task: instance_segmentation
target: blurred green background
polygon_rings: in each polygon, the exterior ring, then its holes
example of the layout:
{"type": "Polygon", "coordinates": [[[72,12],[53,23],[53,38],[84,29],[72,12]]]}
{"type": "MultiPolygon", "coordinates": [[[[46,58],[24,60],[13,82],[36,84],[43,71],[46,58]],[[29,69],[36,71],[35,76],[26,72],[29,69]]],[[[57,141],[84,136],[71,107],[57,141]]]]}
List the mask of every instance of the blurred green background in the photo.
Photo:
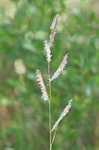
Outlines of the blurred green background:
{"type": "Polygon", "coordinates": [[[57,32],[52,50],[51,72],[54,72],[60,63],[65,53],[68,53],[68,65],[62,75],[53,82],[52,95],[52,114],[53,112],[52,124],[54,123],[67,103],[69,99],[73,99],[72,109],[68,115],[61,123],[59,127],[53,148],[53,150],[99,150],[99,9],[99,0],[0,0],[0,150],[49,150],[48,121],[48,104],[43,101],[41,97],[41,93],[35,79],[35,72],[38,67],[40,69],[45,80],[47,76],[47,65],[45,56],[43,40],[49,40],[50,30],[50,26],[54,16],[58,13],[60,15],[57,27],[57,32]]]}

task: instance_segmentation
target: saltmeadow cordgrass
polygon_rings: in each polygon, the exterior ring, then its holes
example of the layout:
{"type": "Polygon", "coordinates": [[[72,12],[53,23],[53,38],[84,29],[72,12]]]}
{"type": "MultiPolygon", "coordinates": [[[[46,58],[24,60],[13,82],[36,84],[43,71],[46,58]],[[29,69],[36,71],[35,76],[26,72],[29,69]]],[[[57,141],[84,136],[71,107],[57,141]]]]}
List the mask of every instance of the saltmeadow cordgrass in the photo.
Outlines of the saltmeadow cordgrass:
{"type": "Polygon", "coordinates": [[[62,60],[62,61],[59,66],[58,68],[52,76],[50,75],[51,71],[50,65],[51,59],[51,48],[53,44],[55,35],[56,33],[56,24],[57,26],[59,16],[57,14],[56,16],[53,20],[52,24],[50,28],[51,32],[49,42],[46,40],[44,41],[44,45],[46,54],[46,58],[48,65],[48,81],[49,95],[46,89],[46,86],[45,86],[43,78],[40,70],[38,70],[36,71],[36,75],[37,81],[40,87],[42,94],[43,99],[46,101],[48,101],[49,109],[49,138],[50,136],[49,141],[49,150],[52,150],[52,146],[54,142],[56,135],[56,131],[58,126],[60,122],[64,117],[65,116],[67,115],[70,110],[72,104],[72,100],[69,100],[68,105],[67,104],[57,120],[53,126],[52,126],[51,122],[52,118],[51,107],[51,101],[52,97],[51,90],[52,89],[51,82],[57,78],[63,71],[67,63],[67,57],[68,57],[66,53],[62,60]]]}

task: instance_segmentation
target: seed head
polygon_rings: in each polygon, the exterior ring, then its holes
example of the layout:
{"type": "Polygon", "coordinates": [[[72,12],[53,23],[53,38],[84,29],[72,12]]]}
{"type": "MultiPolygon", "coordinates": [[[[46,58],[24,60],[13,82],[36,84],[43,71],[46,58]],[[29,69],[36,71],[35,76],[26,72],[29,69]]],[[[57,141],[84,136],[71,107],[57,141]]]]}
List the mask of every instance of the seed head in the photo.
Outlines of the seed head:
{"type": "Polygon", "coordinates": [[[43,99],[46,101],[47,100],[49,100],[48,96],[45,85],[44,84],[44,83],[40,70],[37,70],[36,73],[37,81],[41,89],[43,99]]]}
{"type": "Polygon", "coordinates": [[[64,117],[65,116],[68,114],[72,105],[72,100],[69,100],[68,105],[66,105],[66,106],[58,119],[55,123],[51,130],[52,133],[58,126],[60,122],[64,117]]]}
{"type": "Polygon", "coordinates": [[[56,16],[53,20],[51,27],[50,26],[51,32],[49,44],[49,47],[53,47],[52,46],[56,32],[56,26],[58,21],[58,17],[59,17],[57,14],[56,16]]]}
{"type": "Polygon", "coordinates": [[[50,63],[51,59],[51,53],[49,45],[46,39],[44,42],[44,43],[46,54],[47,62],[50,63]]]}
{"type": "Polygon", "coordinates": [[[51,78],[50,81],[52,81],[58,77],[63,71],[65,66],[66,66],[67,62],[67,55],[65,55],[61,63],[56,71],[51,78]]]}

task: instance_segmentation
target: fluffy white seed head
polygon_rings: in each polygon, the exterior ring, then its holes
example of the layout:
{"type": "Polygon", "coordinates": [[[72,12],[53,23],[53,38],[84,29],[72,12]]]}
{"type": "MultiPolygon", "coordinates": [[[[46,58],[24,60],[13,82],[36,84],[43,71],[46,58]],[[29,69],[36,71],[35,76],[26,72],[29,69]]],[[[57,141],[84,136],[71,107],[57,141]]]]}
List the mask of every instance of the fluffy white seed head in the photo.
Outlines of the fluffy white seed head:
{"type": "Polygon", "coordinates": [[[51,53],[49,45],[46,39],[44,42],[44,43],[46,54],[47,62],[50,63],[51,59],[51,53]]]}
{"type": "Polygon", "coordinates": [[[51,78],[50,81],[52,81],[58,77],[63,71],[65,66],[66,66],[67,62],[67,55],[65,55],[61,63],[56,71],[51,78]]]}
{"type": "Polygon", "coordinates": [[[37,70],[36,73],[37,81],[41,89],[43,99],[46,101],[49,100],[48,96],[45,85],[44,84],[44,83],[40,70],[37,70]]]}
{"type": "Polygon", "coordinates": [[[69,100],[68,105],[66,105],[66,106],[58,119],[53,126],[51,130],[52,133],[58,126],[60,122],[69,112],[72,105],[72,100],[73,99],[69,100]]]}

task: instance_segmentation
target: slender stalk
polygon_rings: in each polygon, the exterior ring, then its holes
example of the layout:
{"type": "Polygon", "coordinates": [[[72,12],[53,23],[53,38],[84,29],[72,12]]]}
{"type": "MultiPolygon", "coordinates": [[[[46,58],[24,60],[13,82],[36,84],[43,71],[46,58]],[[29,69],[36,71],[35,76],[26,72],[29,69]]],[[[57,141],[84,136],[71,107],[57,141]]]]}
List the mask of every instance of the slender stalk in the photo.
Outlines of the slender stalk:
{"type": "Polygon", "coordinates": [[[51,145],[53,145],[56,135],[56,131],[55,129],[54,134],[52,140],[51,145]]]}
{"type": "Polygon", "coordinates": [[[50,63],[48,63],[48,69],[49,83],[49,136],[50,134],[49,141],[50,146],[49,150],[52,150],[52,139],[51,126],[51,88],[50,75],[50,63]]]}

